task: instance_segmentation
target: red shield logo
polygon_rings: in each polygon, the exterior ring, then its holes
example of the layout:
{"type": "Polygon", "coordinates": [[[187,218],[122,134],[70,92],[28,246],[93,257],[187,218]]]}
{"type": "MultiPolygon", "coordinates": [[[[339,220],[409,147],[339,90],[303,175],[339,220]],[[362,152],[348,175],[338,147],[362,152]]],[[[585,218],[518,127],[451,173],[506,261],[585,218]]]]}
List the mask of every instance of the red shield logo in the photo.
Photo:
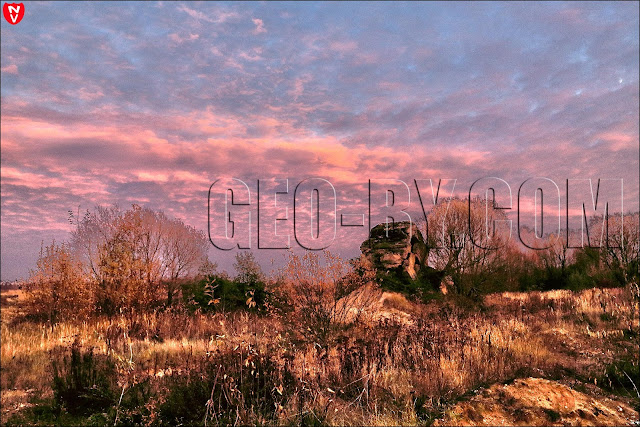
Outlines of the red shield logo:
{"type": "Polygon", "coordinates": [[[24,16],[24,7],[23,3],[5,3],[3,7],[3,14],[5,18],[10,24],[15,25],[21,21],[24,16]]]}

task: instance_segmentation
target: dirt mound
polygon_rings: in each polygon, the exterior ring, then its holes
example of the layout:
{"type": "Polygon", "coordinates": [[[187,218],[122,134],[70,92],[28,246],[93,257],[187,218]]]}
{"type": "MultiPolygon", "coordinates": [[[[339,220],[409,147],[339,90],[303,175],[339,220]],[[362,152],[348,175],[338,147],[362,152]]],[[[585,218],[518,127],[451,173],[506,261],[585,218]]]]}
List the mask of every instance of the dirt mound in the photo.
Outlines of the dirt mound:
{"type": "Polygon", "coordinates": [[[595,398],[577,391],[557,382],[536,378],[517,379],[510,385],[494,385],[467,401],[461,402],[445,413],[444,418],[436,421],[434,425],[448,426],[457,425],[490,426],[523,425],[554,425],[585,426],[589,425],[610,426],[637,425],[639,413],[624,403],[606,398],[595,398]]]}

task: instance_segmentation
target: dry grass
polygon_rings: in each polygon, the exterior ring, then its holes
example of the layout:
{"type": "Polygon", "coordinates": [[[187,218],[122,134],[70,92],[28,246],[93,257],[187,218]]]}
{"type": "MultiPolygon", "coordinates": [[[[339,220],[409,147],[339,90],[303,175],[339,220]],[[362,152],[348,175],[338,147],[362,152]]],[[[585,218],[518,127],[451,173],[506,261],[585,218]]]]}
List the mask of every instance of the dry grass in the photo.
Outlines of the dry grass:
{"type": "MultiPolygon", "coordinates": [[[[207,315],[178,312],[148,313],[50,325],[19,321],[17,298],[3,299],[1,342],[2,424],[14,415],[13,421],[33,422],[25,413],[34,397],[52,398],[52,360],[61,360],[74,340],[116,362],[119,386],[125,398],[141,383],[150,390],[147,410],[140,410],[140,423],[176,422],[160,418],[176,386],[194,387],[194,375],[211,388],[236,397],[220,397],[206,414],[209,423],[225,419],[223,412],[232,414],[231,421],[288,424],[314,420],[333,425],[411,425],[429,423],[442,416],[459,397],[479,387],[530,376],[558,379],[573,384],[597,380],[611,363],[625,359],[638,365],[638,298],[630,288],[600,290],[494,294],[486,297],[483,311],[468,311],[446,301],[423,307],[395,294],[384,294],[378,306],[378,315],[340,334],[333,345],[326,347],[295,340],[278,318],[244,313],[207,315]],[[253,390],[259,390],[258,397],[249,398],[253,390]]],[[[120,408],[114,412],[121,422],[129,422],[120,408]]],[[[199,408],[204,414],[208,396],[199,408]]]]}

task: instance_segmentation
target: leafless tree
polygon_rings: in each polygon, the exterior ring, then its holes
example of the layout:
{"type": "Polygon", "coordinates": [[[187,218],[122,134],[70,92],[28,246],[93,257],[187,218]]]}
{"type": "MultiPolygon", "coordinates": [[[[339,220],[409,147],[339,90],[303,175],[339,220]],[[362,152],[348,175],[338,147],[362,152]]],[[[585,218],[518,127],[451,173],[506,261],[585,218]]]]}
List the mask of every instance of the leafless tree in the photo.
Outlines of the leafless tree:
{"type": "Polygon", "coordinates": [[[478,281],[502,262],[503,248],[507,243],[508,238],[501,229],[494,230],[495,221],[504,221],[506,218],[503,212],[493,208],[487,201],[478,199],[468,200],[452,199],[449,204],[444,203],[436,205],[428,215],[427,219],[429,232],[428,241],[430,249],[429,256],[429,264],[446,276],[451,277],[455,290],[461,293],[468,292],[479,285],[478,281]]]}
{"type": "Polygon", "coordinates": [[[603,261],[609,269],[616,269],[622,272],[626,284],[634,277],[637,277],[639,267],[638,262],[640,251],[640,212],[623,214],[619,213],[608,216],[605,223],[603,216],[593,218],[590,223],[589,227],[590,243],[593,245],[599,245],[603,261]]]}

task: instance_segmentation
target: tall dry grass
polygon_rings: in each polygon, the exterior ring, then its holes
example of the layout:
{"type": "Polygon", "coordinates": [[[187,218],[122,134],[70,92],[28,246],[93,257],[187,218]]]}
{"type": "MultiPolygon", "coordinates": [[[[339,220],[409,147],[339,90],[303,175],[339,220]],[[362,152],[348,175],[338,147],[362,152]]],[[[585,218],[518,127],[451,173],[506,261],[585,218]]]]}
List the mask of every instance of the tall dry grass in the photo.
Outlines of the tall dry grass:
{"type": "MultiPolygon", "coordinates": [[[[311,421],[343,425],[376,425],[428,423],[438,416],[448,403],[480,386],[523,376],[553,377],[574,372],[582,380],[595,380],[608,363],[625,357],[636,361],[630,349],[638,345],[638,295],[631,287],[616,289],[593,289],[577,293],[566,291],[522,294],[512,293],[488,295],[481,310],[467,310],[446,300],[427,306],[411,306],[413,314],[372,318],[338,334],[330,346],[322,346],[296,338],[278,318],[245,313],[225,314],[189,314],[185,312],[143,313],[50,325],[19,321],[4,312],[1,326],[2,402],[11,406],[11,391],[31,390],[31,396],[52,398],[52,362],[63,363],[74,340],[81,348],[114,361],[118,398],[103,422],[175,423],[180,422],[288,424],[311,421]],[[142,393],[147,403],[136,406],[133,396],[142,393]]],[[[3,424],[16,411],[3,412],[3,424]]],[[[383,302],[378,309],[383,312],[388,309],[383,302]]]]}

